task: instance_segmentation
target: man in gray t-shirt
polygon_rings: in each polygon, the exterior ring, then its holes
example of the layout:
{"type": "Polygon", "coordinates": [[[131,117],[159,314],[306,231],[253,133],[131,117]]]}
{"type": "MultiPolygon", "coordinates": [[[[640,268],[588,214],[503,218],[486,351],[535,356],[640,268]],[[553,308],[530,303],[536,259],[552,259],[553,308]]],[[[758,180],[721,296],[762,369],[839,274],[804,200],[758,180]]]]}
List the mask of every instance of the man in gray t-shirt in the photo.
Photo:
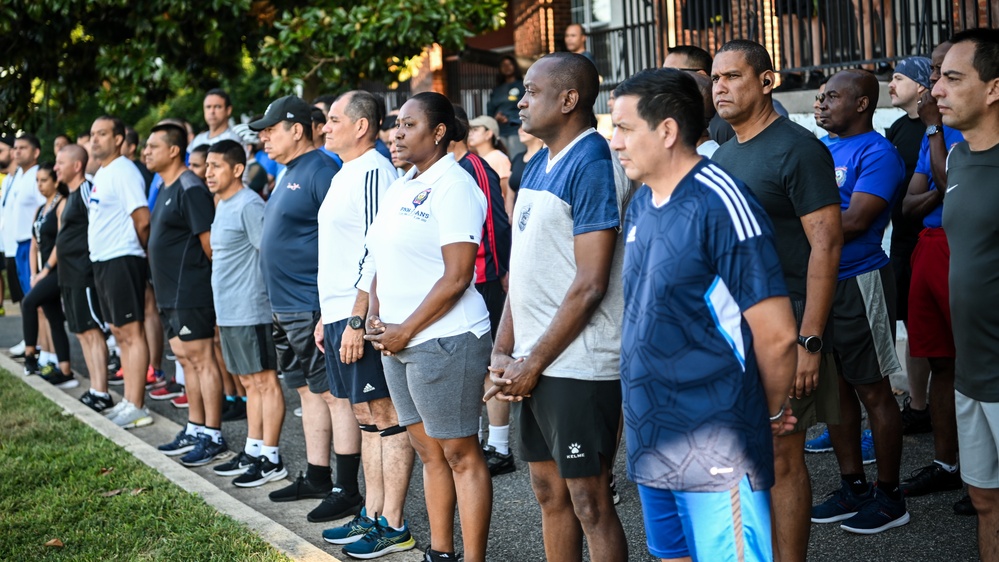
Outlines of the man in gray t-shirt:
{"type": "Polygon", "coordinates": [[[241,376],[247,391],[248,434],[243,452],[228,462],[213,468],[218,475],[239,475],[233,482],[238,487],[253,487],[286,477],[287,471],[279,455],[278,444],[285,411],[283,395],[276,373],[277,363],[271,323],[272,313],[260,267],[260,249],[263,227],[264,203],[257,193],[243,187],[241,179],[246,161],[243,147],[234,141],[224,140],[211,146],[207,159],[207,185],[218,201],[210,238],[213,257],[211,281],[224,361],[233,375],[241,376]]]}

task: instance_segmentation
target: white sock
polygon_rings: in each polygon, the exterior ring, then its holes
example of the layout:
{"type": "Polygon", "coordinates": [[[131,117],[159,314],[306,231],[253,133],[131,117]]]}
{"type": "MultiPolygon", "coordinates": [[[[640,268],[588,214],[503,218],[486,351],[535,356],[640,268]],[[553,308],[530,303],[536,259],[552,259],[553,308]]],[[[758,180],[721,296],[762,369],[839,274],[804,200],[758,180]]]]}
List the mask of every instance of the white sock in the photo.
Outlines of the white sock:
{"type": "Polygon", "coordinates": [[[260,456],[264,456],[272,463],[277,464],[279,460],[279,447],[277,446],[270,447],[268,446],[262,445],[260,449],[260,456]]]}
{"type": "Polygon", "coordinates": [[[185,434],[192,436],[197,436],[203,431],[204,427],[200,425],[195,424],[188,422],[186,427],[185,434]]]}
{"type": "Polygon", "coordinates": [[[185,380],[183,368],[179,361],[175,361],[175,379],[178,384],[183,385],[185,384],[185,380]]]}
{"type": "Polygon", "coordinates": [[[204,427],[201,432],[203,434],[209,436],[214,443],[219,444],[222,442],[222,434],[220,429],[216,429],[204,427]]]}
{"type": "Polygon", "coordinates": [[[90,388],[89,392],[94,395],[103,398],[110,398],[110,394],[105,392],[100,392],[90,388]]]}
{"type": "Polygon", "coordinates": [[[957,472],[958,468],[958,464],[950,465],[945,463],[939,460],[934,460],[934,464],[935,463],[940,466],[948,472],[952,474],[957,472]]]}
{"type": "Polygon", "coordinates": [[[480,414],[479,419],[478,428],[479,426],[478,435],[478,439],[480,443],[484,440],[485,436],[485,431],[484,429],[482,416],[480,414]]]}
{"type": "Polygon", "coordinates": [[[509,425],[501,426],[497,426],[489,425],[489,435],[487,444],[495,448],[498,453],[504,455],[509,454],[509,425]]]}
{"type": "Polygon", "coordinates": [[[259,457],[261,453],[261,449],[263,446],[263,440],[247,438],[245,444],[244,448],[244,452],[248,455],[252,457],[259,457]]]}
{"type": "Polygon", "coordinates": [[[57,358],[53,353],[43,350],[39,353],[39,363],[42,365],[49,364],[53,364],[57,362],[57,358]]]}

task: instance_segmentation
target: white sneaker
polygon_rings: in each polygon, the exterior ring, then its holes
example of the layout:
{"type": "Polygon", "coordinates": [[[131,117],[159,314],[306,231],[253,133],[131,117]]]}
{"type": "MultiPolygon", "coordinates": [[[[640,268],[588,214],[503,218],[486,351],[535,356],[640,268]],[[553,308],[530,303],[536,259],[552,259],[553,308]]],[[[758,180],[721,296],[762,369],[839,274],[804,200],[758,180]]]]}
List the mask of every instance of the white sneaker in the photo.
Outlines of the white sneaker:
{"type": "Polygon", "coordinates": [[[298,407],[294,409],[293,414],[298,417],[303,417],[303,412],[302,407],[298,407]]]}
{"type": "Polygon", "coordinates": [[[125,407],[126,405],[130,405],[129,401],[123,398],[121,401],[110,409],[103,412],[102,413],[104,416],[110,419],[114,419],[125,407]]]}
{"type": "Polygon", "coordinates": [[[125,429],[129,429],[146,426],[152,424],[153,420],[150,415],[148,408],[144,407],[140,408],[129,402],[126,402],[126,406],[111,420],[117,425],[125,429]]]}
{"type": "Polygon", "coordinates": [[[18,344],[10,348],[9,347],[9,352],[12,357],[23,357],[25,352],[25,341],[21,340],[18,344]]]}

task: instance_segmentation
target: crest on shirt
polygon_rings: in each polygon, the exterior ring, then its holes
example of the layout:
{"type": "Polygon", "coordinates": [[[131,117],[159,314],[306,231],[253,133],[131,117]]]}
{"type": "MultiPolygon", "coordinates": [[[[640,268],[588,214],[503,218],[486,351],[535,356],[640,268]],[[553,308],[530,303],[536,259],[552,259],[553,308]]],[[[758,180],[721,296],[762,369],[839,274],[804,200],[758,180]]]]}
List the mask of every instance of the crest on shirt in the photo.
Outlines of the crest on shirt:
{"type": "Polygon", "coordinates": [[[526,227],[531,211],[531,206],[527,206],[521,211],[518,223],[518,227],[520,231],[524,231],[526,227]]]}
{"type": "Polygon", "coordinates": [[[412,201],[414,208],[418,207],[424,203],[425,203],[428,198],[432,188],[428,188],[416,195],[412,201]]]}
{"type": "Polygon", "coordinates": [[[846,180],[847,174],[847,167],[835,167],[835,177],[838,187],[842,187],[846,180]]]}
{"type": "Polygon", "coordinates": [[[296,183],[288,183],[286,187],[291,190],[297,190],[301,188],[300,184],[296,183]]]}
{"type": "Polygon", "coordinates": [[[521,93],[519,89],[515,87],[510,89],[508,93],[508,101],[518,101],[521,93]]]}

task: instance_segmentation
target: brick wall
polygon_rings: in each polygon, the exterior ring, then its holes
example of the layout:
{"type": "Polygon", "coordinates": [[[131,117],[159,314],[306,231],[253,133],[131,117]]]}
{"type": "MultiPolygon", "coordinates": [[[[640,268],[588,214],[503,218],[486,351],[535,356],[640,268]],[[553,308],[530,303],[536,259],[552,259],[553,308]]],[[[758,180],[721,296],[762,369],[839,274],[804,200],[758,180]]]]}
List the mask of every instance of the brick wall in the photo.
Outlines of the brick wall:
{"type": "Polygon", "coordinates": [[[954,32],[968,28],[981,27],[999,27],[999,0],[954,0],[954,32]]]}
{"type": "Polygon", "coordinates": [[[515,55],[522,58],[535,59],[545,54],[564,49],[562,38],[565,28],[571,23],[570,8],[570,0],[511,0],[510,3],[514,33],[515,55]]]}

